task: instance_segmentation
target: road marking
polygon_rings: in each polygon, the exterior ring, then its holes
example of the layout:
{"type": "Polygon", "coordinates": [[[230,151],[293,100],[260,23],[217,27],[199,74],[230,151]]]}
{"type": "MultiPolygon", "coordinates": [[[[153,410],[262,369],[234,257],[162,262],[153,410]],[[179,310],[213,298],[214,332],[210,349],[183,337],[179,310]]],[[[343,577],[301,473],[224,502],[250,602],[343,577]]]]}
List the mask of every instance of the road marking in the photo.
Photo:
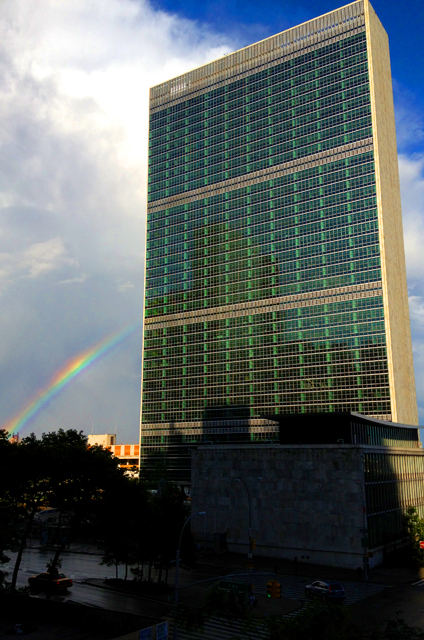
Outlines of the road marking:
{"type": "MultiPolygon", "coordinates": [[[[345,604],[350,605],[379,592],[384,590],[387,586],[373,583],[353,582],[348,581],[343,583],[346,591],[346,597],[345,604]]],[[[281,584],[281,596],[295,599],[302,603],[306,601],[304,590],[305,577],[283,576],[276,575],[276,579],[281,584]]],[[[243,582],[247,582],[254,585],[254,593],[261,594],[266,594],[266,579],[259,574],[250,576],[233,574],[229,574],[226,579],[234,579],[243,582]]],[[[308,582],[314,581],[311,577],[308,582]]]]}
{"type": "Polygon", "coordinates": [[[410,584],[413,586],[424,584],[424,579],[422,579],[420,580],[410,584]]]}

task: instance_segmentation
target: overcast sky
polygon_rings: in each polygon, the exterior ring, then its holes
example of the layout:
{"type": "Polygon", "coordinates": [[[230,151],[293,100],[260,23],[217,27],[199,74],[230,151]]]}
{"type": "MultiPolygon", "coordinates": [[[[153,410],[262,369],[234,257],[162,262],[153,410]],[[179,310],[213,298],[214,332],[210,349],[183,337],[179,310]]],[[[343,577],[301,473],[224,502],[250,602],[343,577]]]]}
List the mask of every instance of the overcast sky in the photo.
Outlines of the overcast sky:
{"type": "MultiPolygon", "coordinates": [[[[342,5],[331,0],[227,0],[223,1],[159,0],[1,0],[0,5],[0,378],[0,425],[20,411],[38,390],[46,388],[57,370],[78,353],[141,318],[142,313],[149,87],[223,55],[342,5]]],[[[391,48],[414,355],[420,422],[424,424],[424,285],[422,281],[424,242],[424,87],[421,26],[424,17],[422,3],[415,0],[407,4],[378,0],[372,3],[389,34],[391,48]]],[[[71,427],[94,433],[117,432],[119,442],[138,441],[141,356],[141,328],[73,380],[21,430],[21,435],[71,427]]]]}

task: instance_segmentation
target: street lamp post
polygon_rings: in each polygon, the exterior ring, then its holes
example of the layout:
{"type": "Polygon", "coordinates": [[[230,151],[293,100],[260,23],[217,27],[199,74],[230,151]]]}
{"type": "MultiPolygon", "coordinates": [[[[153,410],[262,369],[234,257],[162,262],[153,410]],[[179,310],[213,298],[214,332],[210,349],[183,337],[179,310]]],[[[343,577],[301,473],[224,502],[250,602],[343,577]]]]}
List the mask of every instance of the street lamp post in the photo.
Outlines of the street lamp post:
{"type": "MultiPolygon", "coordinates": [[[[189,521],[193,518],[198,516],[202,516],[206,515],[206,511],[202,511],[191,515],[185,522],[182,528],[179,540],[178,548],[176,554],[176,568],[175,579],[174,598],[174,602],[175,608],[176,610],[178,605],[179,587],[179,563],[181,543],[184,530],[189,521]]],[[[177,623],[176,617],[174,620],[174,640],[177,640],[178,636],[177,623]]]]}
{"type": "Polygon", "coordinates": [[[237,482],[241,482],[244,486],[246,490],[248,499],[248,512],[249,516],[248,527],[248,555],[247,553],[248,560],[252,560],[251,539],[251,531],[252,527],[251,516],[251,508],[250,493],[247,485],[245,481],[239,478],[236,478],[235,481],[237,482]]]}
{"type": "MultiPolygon", "coordinates": [[[[251,561],[253,556],[251,547],[251,543],[252,537],[251,538],[252,528],[251,505],[250,497],[250,493],[247,485],[245,481],[240,478],[233,479],[237,482],[241,482],[244,486],[246,490],[248,499],[248,512],[249,516],[248,531],[248,552],[247,556],[249,561],[251,561]]],[[[258,477],[257,480],[262,480],[262,477],[258,477]]]]}
{"type": "MultiPolygon", "coordinates": [[[[358,480],[357,483],[360,486],[362,498],[363,522],[363,526],[362,533],[364,542],[368,541],[367,540],[368,532],[367,522],[366,507],[366,502],[365,489],[362,484],[362,482],[358,480]]],[[[367,545],[363,545],[363,561],[364,581],[368,581],[368,564],[367,549],[367,545]]],[[[365,483],[365,454],[360,454],[363,464],[363,471],[364,485],[365,483]]]]}

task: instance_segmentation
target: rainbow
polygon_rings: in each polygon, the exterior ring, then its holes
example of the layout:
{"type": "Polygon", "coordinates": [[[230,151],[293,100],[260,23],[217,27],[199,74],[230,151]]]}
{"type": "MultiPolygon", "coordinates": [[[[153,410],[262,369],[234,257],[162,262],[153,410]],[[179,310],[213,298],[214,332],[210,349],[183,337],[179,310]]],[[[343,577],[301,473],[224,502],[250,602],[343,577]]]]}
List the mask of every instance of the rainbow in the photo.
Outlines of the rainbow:
{"type": "Polygon", "coordinates": [[[19,412],[12,418],[3,424],[0,428],[7,431],[10,437],[20,430],[46,406],[51,400],[55,396],[73,379],[90,365],[118,345],[143,324],[139,320],[136,324],[128,325],[123,329],[108,336],[93,346],[67,361],[65,365],[58,370],[44,389],[39,390],[19,412]]]}

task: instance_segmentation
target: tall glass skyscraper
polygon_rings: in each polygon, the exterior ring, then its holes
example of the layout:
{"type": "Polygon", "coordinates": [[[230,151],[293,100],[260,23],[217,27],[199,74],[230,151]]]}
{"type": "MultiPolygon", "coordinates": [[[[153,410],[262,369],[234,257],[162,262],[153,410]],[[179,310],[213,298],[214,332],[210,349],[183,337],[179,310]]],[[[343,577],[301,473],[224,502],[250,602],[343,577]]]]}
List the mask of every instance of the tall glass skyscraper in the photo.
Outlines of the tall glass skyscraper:
{"type": "Polygon", "coordinates": [[[278,435],[267,417],[274,414],[349,411],[398,422],[418,424],[408,306],[388,38],[368,0],[361,0],[224,57],[150,89],[149,171],[141,430],[141,467],[148,469],[164,463],[170,478],[182,483],[190,479],[190,444],[202,441],[248,442],[272,439],[278,435]]]}

